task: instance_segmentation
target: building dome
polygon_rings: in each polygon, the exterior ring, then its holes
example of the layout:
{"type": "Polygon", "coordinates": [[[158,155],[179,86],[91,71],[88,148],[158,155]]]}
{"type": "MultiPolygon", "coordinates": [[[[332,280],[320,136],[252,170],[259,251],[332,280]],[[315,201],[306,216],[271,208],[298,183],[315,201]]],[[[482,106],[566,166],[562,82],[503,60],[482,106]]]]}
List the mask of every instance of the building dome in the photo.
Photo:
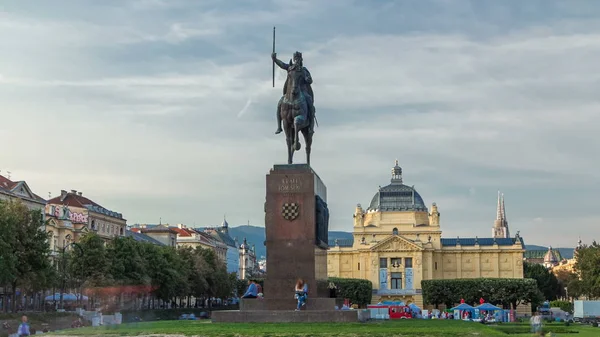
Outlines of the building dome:
{"type": "Polygon", "coordinates": [[[379,188],[379,190],[374,196],[367,211],[418,211],[429,212],[420,194],[412,187],[403,184],[402,177],[402,170],[398,163],[397,159],[394,168],[392,168],[392,175],[391,184],[379,188]]]}
{"type": "Polygon", "coordinates": [[[221,227],[224,228],[228,228],[229,226],[228,221],[227,223],[225,216],[222,223],[221,222],[221,227]]]}
{"type": "Polygon", "coordinates": [[[548,250],[544,257],[544,263],[558,263],[558,260],[551,246],[548,250]]]}

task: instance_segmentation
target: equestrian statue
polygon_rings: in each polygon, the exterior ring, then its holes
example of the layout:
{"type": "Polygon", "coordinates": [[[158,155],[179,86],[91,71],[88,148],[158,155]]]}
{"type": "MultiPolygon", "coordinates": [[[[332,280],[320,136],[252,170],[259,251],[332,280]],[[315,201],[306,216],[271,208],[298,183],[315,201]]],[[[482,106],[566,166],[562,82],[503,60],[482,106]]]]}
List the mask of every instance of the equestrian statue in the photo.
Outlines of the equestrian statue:
{"type": "Polygon", "coordinates": [[[305,143],[307,162],[310,166],[310,156],[315,120],[314,96],[311,86],[313,81],[310,73],[307,68],[303,66],[303,61],[302,54],[298,51],[293,54],[293,58],[287,64],[277,59],[277,55],[273,50],[272,57],[273,63],[282,69],[287,71],[287,78],[283,88],[283,95],[279,101],[277,107],[277,129],[275,135],[284,132],[288,151],[288,164],[292,164],[294,151],[300,151],[299,133],[302,133],[305,143]]]}

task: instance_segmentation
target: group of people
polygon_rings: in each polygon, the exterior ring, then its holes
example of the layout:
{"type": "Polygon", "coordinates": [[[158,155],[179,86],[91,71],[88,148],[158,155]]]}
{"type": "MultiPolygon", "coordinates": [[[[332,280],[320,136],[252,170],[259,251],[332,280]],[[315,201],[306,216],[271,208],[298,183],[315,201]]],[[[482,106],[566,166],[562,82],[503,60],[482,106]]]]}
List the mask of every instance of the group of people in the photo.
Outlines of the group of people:
{"type": "MultiPolygon", "coordinates": [[[[295,310],[300,311],[302,307],[306,306],[306,301],[308,293],[308,286],[302,279],[298,279],[296,283],[294,293],[294,297],[297,301],[297,306],[295,310]]],[[[262,286],[254,280],[248,280],[248,287],[246,291],[241,297],[249,299],[254,298],[258,298],[262,297],[262,286]]]]}

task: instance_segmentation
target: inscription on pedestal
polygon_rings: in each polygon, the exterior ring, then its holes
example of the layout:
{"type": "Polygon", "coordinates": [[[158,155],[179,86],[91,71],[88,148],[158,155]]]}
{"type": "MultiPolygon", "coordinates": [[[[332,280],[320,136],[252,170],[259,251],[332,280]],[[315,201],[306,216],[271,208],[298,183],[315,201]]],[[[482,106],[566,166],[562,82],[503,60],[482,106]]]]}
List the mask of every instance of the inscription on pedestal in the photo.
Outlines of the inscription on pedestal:
{"type": "Polygon", "coordinates": [[[301,179],[294,177],[284,177],[286,178],[282,178],[277,187],[277,191],[281,193],[298,193],[302,191],[303,189],[303,185],[301,179]]]}

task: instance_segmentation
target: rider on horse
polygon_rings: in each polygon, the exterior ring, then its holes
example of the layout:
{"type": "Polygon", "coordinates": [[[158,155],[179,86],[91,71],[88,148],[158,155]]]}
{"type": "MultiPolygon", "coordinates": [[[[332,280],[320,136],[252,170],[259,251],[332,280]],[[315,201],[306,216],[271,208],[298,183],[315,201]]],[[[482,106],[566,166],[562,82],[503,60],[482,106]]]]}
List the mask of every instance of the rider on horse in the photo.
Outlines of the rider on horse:
{"type": "MultiPolygon", "coordinates": [[[[309,107],[308,111],[309,127],[309,133],[314,134],[314,125],[315,113],[313,93],[311,85],[313,81],[309,71],[303,65],[302,53],[296,51],[293,56],[293,63],[287,64],[276,58],[276,53],[271,54],[273,61],[282,69],[286,70],[289,74],[294,71],[302,69],[304,76],[304,83],[301,84],[300,88],[307,101],[309,107]]],[[[288,74],[283,90],[283,95],[279,101],[277,108],[277,119],[278,127],[275,133],[278,134],[282,132],[282,119],[280,113],[282,103],[288,87],[289,76],[288,74]]]]}

